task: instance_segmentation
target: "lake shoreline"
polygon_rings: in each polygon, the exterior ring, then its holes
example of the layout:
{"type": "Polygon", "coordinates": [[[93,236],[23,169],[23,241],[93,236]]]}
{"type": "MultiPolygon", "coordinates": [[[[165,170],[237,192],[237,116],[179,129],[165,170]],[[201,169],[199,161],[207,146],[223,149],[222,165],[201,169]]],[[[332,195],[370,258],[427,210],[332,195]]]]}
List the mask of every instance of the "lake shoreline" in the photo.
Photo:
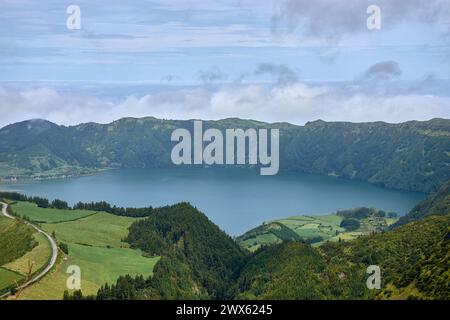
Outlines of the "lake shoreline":
{"type": "Polygon", "coordinates": [[[31,196],[38,196],[51,199],[63,199],[72,205],[77,202],[106,201],[116,206],[131,207],[163,206],[183,202],[189,202],[203,212],[213,221],[229,234],[237,236],[266,221],[275,220],[289,216],[322,214],[344,209],[366,206],[405,214],[427,195],[426,194],[386,189],[364,182],[315,174],[292,173],[284,171],[275,176],[260,176],[256,170],[241,168],[196,168],[178,167],[176,168],[123,169],[108,170],[92,175],[67,179],[32,181],[28,183],[21,183],[0,185],[0,189],[7,191],[15,191],[31,196]]]}

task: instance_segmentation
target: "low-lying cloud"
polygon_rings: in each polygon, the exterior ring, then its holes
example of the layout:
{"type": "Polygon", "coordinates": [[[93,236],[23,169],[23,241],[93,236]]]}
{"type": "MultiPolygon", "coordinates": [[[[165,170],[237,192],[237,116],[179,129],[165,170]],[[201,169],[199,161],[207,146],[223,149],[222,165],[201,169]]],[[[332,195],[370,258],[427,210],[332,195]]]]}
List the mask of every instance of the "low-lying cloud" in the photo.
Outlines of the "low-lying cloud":
{"type": "Polygon", "coordinates": [[[411,120],[426,120],[436,117],[450,118],[450,97],[416,93],[406,91],[395,94],[373,94],[369,91],[357,90],[343,86],[312,85],[299,82],[280,85],[253,84],[241,85],[222,85],[212,89],[201,86],[194,88],[165,91],[141,96],[130,96],[115,102],[90,96],[85,96],[57,91],[49,87],[22,91],[11,91],[0,88],[0,127],[15,122],[35,118],[42,118],[61,124],[69,125],[87,122],[95,122],[106,123],[124,117],[135,117],[152,116],[168,119],[219,119],[229,117],[248,118],[271,122],[279,122],[283,121],[299,124],[314,120],[366,122],[373,121],[400,122],[411,120]]]}

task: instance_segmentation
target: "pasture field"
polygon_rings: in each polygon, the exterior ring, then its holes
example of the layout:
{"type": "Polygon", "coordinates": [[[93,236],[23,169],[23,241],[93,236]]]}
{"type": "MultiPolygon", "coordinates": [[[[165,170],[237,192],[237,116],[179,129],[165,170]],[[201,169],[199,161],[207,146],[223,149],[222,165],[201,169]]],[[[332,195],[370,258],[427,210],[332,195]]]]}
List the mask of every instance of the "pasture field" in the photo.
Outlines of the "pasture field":
{"type": "Polygon", "coordinates": [[[66,284],[67,280],[70,275],[66,273],[68,267],[72,265],[76,265],[80,267],[81,273],[81,290],[85,295],[95,294],[101,285],[114,283],[120,275],[129,274],[133,276],[141,274],[145,277],[152,275],[152,271],[154,266],[159,259],[159,257],[148,258],[143,256],[140,251],[126,248],[101,248],[75,244],[68,244],[69,250],[69,254],[65,260],[61,257],[58,261],[57,266],[46,276],[37,283],[24,290],[19,298],[25,300],[38,300],[43,299],[58,300],[62,299],[64,291],[67,290],[66,284]]]}
{"type": "Polygon", "coordinates": [[[3,216],[0,219],[0,266],[1,266],[17,259],[33,249],[37,244],[33,236],[34,229],[16,220],[12,220],[3,216]]]}
{"type": "Polygon", "coordinates": [[[7,264],[3,265],[4,268],[17,272],[23,275],[27,274],[29,266],[29,263],[33,263],[33,272],[37,271],[46,265],[51,257],[52,251],[50,244],[47,238],[42,234],[36,231],[33,235],[35,240],[38,244],[38,245],[21,257],[7,264]]]}
{"type": "Polygon", "coordinates": [[[307,239],[319,236],[323,238],[330,238],[334,236],[339,233],[345,232],[345,229],[339,226],[342,220],[342,218],[336,215],[327,215],[323,216],[303,216],[291,217],[286,219],[276,220],[283,224],[297,233],[301,238],[307,239]]]}
{"type": "MultiPolygon", "coordinates": [[[[64,291],[67,290],[66,282],[70,274],[66,273],[68,267],[74,265],[80,267],[81,273],[81,289],[85,295],[95,294],[101,285],[114,283],[120,275],[142,275],[146,277],[152,275],[153,268],[160,257],[145,257],[140,250],[131,249],[128,244],[122,241],[128,235],[128,227],[139,218],[117,216],[104,212],[81,211],[44,209],[28,203],[18,203],[21,213],[28,216],[28,209],[32,210],[32,216],[36,219],[50,221],[46,223],[40,223],[40,227],[49,234],[54,234],[57,242],[64,242],[68,247],[68,255],[61,252],[56,265],[46,276],[31,286],[23,290],[18,299],[62,299],[64,291]]],[[[44,260],[44,249],[39,246],[8,265],[16,270],[23,270],[30,259],[44,260]]]]}
{"type": "Polygon", "coordinates": [[[253,237],[249,237],[243,240],[238,240],[239,244],[243,247],[251,251],[253,251],[257,250],[260,246],[274,244],[280,243],[283,241],[277,237],[277,236],[273,234],[268,232],[264,232],[264,233],[257,235],[253,237]]]}
{"type": "Polygon", "coordinates": [[[72,243],[83,244],[100,247],[116,247],[114,248],[126,247],[129,245],[121,240],[128,235],[128,228],[133,222],[137,220],[136,218],[117,216],[104,212],[100,212],[77,220],[66,222],[53,224],[49,223],[45,224],[41,224],[42,229],[51,235],[54,232],[58,241],[68,242],[72,243]]]}
{"type": "Polygon", "coordinates": [[[91,215],[97,213],[93,211],[83,210],[65,210],[46,208],[39,208],[35,203],[19,201],[11,204],[11,208],[15,214],[21,217],[26,217],[35,222],[44,223],[55,223],[74,220],[91,215]]]}
{"type": "Polygon", "coordinates": [[[294,216],[265,223],[249,231],[237,238],[238,243],[244,248],[250,251],[254,251],[263,245],[267,245],[279,243],[284,240],[282,234],[276,232],[273,225],[281,225],[296,233],[298,237],[314,246],[318,246],[327,241],[345,241],[352,240],[362,235],[385,228],[396,221],[396,219],[390,218],[370,217],[359,220],[361,225],[359,229],[352,231],[348,231],[344,228],[340,227],[343,217],[333,214],[328,215],[308,216],[294,216]]]}
{"type": "Polygon", "coordinates": [[[2,290],[5,289],[11,285],[15,284],[16,281],[19,281],[23,279],[23,276],[15,272],[0,267],[0,293],[3,293],[2,290]]]}

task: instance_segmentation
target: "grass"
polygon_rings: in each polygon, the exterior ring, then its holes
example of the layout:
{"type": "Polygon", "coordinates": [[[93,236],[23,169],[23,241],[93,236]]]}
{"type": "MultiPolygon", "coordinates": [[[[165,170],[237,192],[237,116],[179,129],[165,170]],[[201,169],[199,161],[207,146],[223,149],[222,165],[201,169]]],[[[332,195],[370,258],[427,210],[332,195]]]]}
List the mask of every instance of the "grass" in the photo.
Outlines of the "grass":
{"type": "MultiPolygon", "coordinates": [[[[106,283],[113,284],[119,276],[129,274],[133,276],[137,275],[150,276],[159,257],[145,257],[140,250],[131,249],[128,244],[121,241],[128,235],[128,227],[138,218],[122,217],[103,212],[60,210],[39,208],[33,204],[20,202],[13,206],[13,211],[17,212],[17,207],[20,214],[28,216],[34,220],[44,220],[49,222],[40,224],[41,228],[50,234],[55,233],[57,241],[66,243],[70,253],[66,256],[61,253],[56,266],[43,278],[23,291],[19,299],[61,299],[65,290],[67,280],[70,275],[66,273],[67,268],[72,265],[80,266],[81,272],[81,288],[84,294],[95,294],[101,285],[106,283]]],[[[39,246],[32,251],[10,264],[16,270],[22,270],[29,260],[40,258],[44,260],[44,248],[39,246]]]]}
{"type": "Polygon", "coordinates": [[[21,257],[7,264],[3,265],[4,268],[17,272],[23,275],[26,275],[28,271],[29,262],[33,262],[33,272],[39,270],[47,264],[52,254],[52,250],[49,242],[47,238],[42,234],[36,231],[33,235],[38,245],[36,246],[30,251],[21,257]]]}
{"type": "Polygon", "coordinates": [[[102,212],[101,212],[73,221],[55,224],[42,224],[41,226],[47,233],[51,234],[54,232],[58,241],[91,245],[91,246],[106,247],[114,247],[118,248],[123,247],[128,247],[128,244],[121,241],[128,235],[128,228],[136,219],[134,218],[117,216],[102,212]]]}
{"type": "Polygon", "coordinates": [[[60,259],[55,269],[48,275],[32,286],[24,290],[19,299],[32,300],[38,299],[53,300],[62,299],[63,293],[66,289],[66,283],[67,279],[70,275],[65,272],[70,265],[76,265],[80,267],[81,271],[81,289],[84,294],[95,294],[101,285],[107,283],[111,284],[115,282],[120,275],[129,274],[133,276],[141,274],[147,277],[151,275],[154,266],[159,259],[159,257],[148,258],[143,256],[139,250],[124,248],[103,248],[74,244],[68,244],[69,250],[69,255],[66,261],[60,259]]]}
{"type": "Polygon", "coordinates": [[[84,210],[65,210],[45,208],[39,208],[36,204],[28,202],[16,202],[11,205],[13,212],[17,215],[21,217],[25,216],[32,221],[44,223],[55,223],[74,220],[82,218],[96,213],[96,212],[84,210]]]}
{"type": "Polygon", "coordinates": [[[12,271],[0,267],[0,293],[4,293],[2,291],[10,286],[15,284],[15,283],[20,281],[24,278],[22,275],[12,271]]]}
{"type": "Polygon", "coordinates": [[[296,232],[300,236],[305,239],[320,236],[324,238],[329,238],[334,236],[338,233],[345,232],[345,230],[339,226],[342,220],[342,218],[336,215],[325,215],[321,216],[302,216],[292,217],[285,219],[277,220],[296,232]]]}
{"type": "MultiPolygon", "coordinates": [[[[343,218],[335,214],[330,215],[308,216],[294,216],[273,221],[273,223],[280,223],[294,232],[299,236],[306,241],[313,241],[312,245],[317,246],[322,244],[327,241],[346,241],[355,239],[361,235],[369,233],[381,228],[385,228],[396,221],[396,219],[371,217],[360,220],[361,225],[360,229],[350,232],[339,226],[343,218]]],[[[282,241],[271,229],[266,226],[272,224],[270,222],[251,230],[236,239],[240,245],[248,250],[253,251],[257,250],[260,246],[278,243],[282,241]]]]}
{"type": "Polygon", "coordinates": [[[34,248],[32,247],[37,244],[33,237],[33,233],[32,229],[17,221],[5,217],[1,215],[0,220],[0,294],[7,288],[22,280],[24,278],[20,273],[5,269],[2,265],[7,264],[24,255],[34,248]]]}
{"type": "Polygon", "coordinates": [[[0,220],[0,266],[15,260],[22,256],[26,253],[33,249],[33,247],[38,244],[34,239],[33,234],[34,230],[19,221],[6,218],[2,216],[0,220]]]}
{"type": "Polygon", "coordinates": [[[263,245],[266,245],[279,243],[283,242],[278,237],[271,233],[263,233],[265,234],[258,235],[239,242],[240,245],[245,248],[253,252],[263,245]]]}

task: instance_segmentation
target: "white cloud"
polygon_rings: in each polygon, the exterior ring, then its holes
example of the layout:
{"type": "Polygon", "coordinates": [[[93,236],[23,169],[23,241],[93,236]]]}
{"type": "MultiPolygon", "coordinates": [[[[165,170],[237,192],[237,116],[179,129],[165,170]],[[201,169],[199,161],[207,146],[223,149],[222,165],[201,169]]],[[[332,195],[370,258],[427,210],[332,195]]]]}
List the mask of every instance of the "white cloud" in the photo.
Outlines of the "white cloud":
{"type": "Polygon", "coordinates": [[[321,85],[310,85],[298,82],[289,84],[271,86],[251,84],[245,85],[223,85],[211,91],[201,87],[149,94],[140,97],[130,96],[117,102],[113,102],[90,96],[82,96],[66,93],[61,93],[50,88],[43,88],[19,92],[0,89],[0,114],[4,115],[0,120],[0,126],[27,119],[42,118],[64,125],[92,122],[107,123],[122,117],[135,117],[152,116],[168,119],[217,119],[229,117],[248,118],[271,122],[284,121],[299,124],[318,119],[330,121],[348,121],[361,122],[374,121],[401,122],[411,120],[426,120],[436,117],[450,118],[450,97],[410,93],[402,93],[395,95],[383,95],[364,92],[345,91],[348,89],[321,85]]]}

